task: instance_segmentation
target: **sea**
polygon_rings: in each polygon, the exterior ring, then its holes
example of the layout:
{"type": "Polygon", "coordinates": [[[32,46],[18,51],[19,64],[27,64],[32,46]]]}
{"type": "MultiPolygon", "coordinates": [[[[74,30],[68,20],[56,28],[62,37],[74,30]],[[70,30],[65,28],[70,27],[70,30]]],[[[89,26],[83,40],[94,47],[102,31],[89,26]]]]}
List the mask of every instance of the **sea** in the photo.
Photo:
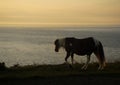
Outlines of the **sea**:
{"type": "MultiPolygon", "coordinates": [[[[11,67],[9,66],[18,65],[22,65],[20,66],[36,64],[38,65],[45,64],[43,65],[50,64],[61,64],[65,62],[64,57],[65,59],[66,53],[65,51],[62,47],[58,53],[57,53],[53,50],[55,49],[54,42],[56,39],[68,37],[73,37],[80,38],[93,37],[101,41],[103,45],[105,54],[106,62],[120,62],[120,27],[108,27],[104,26],[106,27],[53,27],[55,28],[49,27],[7,27],[0,27],[0,62],[5,62],[6,66],[11,67]]],[[[75,62],[76,61],[80,63],[85,63],[86,61],[86,56],[82,56],[74,55],[75,62]]],[[[91,57],[91,63],[98,62],[98,61],[94,54],[92,54],[91,57]]],[[[71,63],[71,59],[69,57],[68,61],[71,63]]]]}

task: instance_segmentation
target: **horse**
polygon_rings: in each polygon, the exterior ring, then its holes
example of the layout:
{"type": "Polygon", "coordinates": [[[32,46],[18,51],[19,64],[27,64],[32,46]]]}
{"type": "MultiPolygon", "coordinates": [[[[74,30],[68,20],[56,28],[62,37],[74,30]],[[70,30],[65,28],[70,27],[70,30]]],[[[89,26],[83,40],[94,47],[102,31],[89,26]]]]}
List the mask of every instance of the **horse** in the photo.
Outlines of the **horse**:
{"type": "Polygon", "coordinates": [[[90,61],[91,54],[94,53],[97,58],[99,62],[99,66],[98,69],[102,69],[106,66],[105,63],[105,58],[104,51],[102,43],[98,40],[92,37],[88,37],[80,39],[73,37],[68,37],[64,38],[57,39],[54,41],[55,47],[55,52],[59,52],[59,50],[62,46],[65,50],[66,52],[67,53],[65,58],[65,62],[68,63],[67,60],[71,55],[71,61],[73,66],[73,60],[74,54],[82,56],[87,55],[87,60],[85,64],[83,65],[81,69],[87,69],[88,65],[90,61]]]}

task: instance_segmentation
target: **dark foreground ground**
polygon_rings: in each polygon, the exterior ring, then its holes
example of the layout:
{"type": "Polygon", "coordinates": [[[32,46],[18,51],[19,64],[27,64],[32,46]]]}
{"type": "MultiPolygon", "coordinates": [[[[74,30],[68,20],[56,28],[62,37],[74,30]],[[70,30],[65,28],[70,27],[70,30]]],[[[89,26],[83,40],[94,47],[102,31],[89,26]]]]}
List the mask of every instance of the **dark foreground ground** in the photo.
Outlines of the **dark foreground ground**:
{"type": "Polygon", "coordinates": [[[81,70],[81,64],[75,64],[72,69],[67,65],[66,64],[56,65],[34,65],[26,66],[22,67],[18,65],[12,66],[14,67],[0,69],[0,85],[120,85],[120,64],[119,62],[117,63],[111,63],[107,64],[107,67],[103,70],[102,71],[98,71],[97,68],[98,65],[94,63],[95,64],[90,64],[87,70],[81,70]]]}
{"type": "Polygon", "coordinates": [[[1,79],[0,84],[1,85],[120,85],[120,77],[115,77],[99,76],[64,76],[60,77],[56,77],[42,78],[35,78],[19,79],[1,79]]]}

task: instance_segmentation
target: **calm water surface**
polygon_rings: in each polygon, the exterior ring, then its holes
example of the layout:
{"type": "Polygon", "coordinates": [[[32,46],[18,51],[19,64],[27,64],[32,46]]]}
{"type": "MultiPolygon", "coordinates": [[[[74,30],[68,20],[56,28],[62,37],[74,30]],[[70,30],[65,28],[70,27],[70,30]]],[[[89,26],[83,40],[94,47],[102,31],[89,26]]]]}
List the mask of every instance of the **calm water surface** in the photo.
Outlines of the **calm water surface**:
{"type": "MultiPolygon", "coordinates": [[[[120,28],[118,27],[109,27],[111,28],[103,27],[90,28],[88,27],[73,29],[75,28],[69,27],[71,28],[65,28],[53,29],[49,29],[51,28],[46,29],[22,28],[0,28],[0,62],[5,62],[7,66],[11,66],[15,64],[25,65],[32,64],[59,64],[64,63],[64,58],[66,54],[64,50],[65,49],[61,49],[59,53],[55,53],[54,50],[54,40],[58,38],[69,37],[83,38],[92,36],[93,37],[97,38],[99,40],[103,43],[106,59],[107,62],[111,62],[120,61],[120,28]]],[[[75,60],[76,60],[81,63],[85,62],[86,58],[87,57],[79,56],[75,55],[75,60]]],[[[96,62],[97,60],[93,53],[91,58],[91,62],[96,62]]],[[[70,59],[69,60],[70,62],[70,59]]]]}

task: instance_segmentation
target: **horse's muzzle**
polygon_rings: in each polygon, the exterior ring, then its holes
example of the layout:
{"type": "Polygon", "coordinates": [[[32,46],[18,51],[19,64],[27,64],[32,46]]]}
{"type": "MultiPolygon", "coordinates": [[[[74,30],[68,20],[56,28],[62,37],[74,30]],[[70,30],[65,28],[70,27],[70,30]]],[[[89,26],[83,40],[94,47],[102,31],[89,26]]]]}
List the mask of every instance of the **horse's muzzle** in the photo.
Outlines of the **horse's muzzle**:
{"type": "Polygon", "coordinates": [[[55,52],[59,52],[59,50],[57,49],[55,49],[55,52]]]}

